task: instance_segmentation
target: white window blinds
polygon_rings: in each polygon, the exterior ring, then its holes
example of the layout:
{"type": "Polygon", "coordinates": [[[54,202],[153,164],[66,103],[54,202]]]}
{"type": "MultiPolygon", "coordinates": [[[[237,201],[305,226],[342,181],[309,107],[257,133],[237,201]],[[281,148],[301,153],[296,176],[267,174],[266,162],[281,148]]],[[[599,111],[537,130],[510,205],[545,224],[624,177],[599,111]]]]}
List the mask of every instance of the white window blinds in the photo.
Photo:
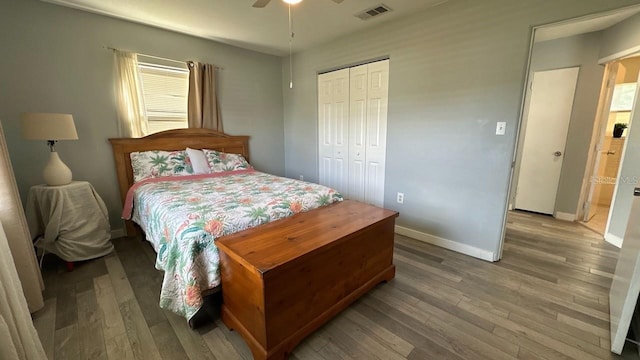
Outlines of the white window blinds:
{"type": "Polygon", "coordinates": [[[142,94],[144,102],[145,113],[148,124],[148,129],[150,133],[171,129],[182,128],[188,128],[187,116],[188,76],[188,70],[184,69],[154,64],[144,63],[139,63],[139,72],[142,84],[142,94]]]}

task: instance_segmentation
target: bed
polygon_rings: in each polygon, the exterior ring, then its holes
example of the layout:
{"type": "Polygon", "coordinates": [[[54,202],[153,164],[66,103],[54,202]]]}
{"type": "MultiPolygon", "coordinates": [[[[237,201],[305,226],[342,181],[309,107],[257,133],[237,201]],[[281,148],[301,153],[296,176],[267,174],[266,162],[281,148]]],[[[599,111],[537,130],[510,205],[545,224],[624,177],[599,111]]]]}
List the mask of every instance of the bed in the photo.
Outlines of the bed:
{"type": "MultiPolygon", "coordinates": [[[[161,305],[190,319],[202,304],[201,298],[219,287],[219,278],[212,282],[199,283],[198,279],[210,272],[219,270],[203,266],[203,262],[222,260],[223,321],[231,328],[239,331],[251,348],[255,358],[283,358],[305,336],[378,283],[393,278],[395,271],[392,261],[394,212],[351,201],[345,201],[333,190],[322,186],[273,176],[249,169],[203,178],[185,176],[178,186],[161,178],[144,185],[146,192],[138,198],[138,208],[134,204],[133,218],[143,224],[152,237],[162,237],[163,224],[173,222],[182,231],[188,231],[194,221],[200,221],[200,228],[205,227],[208,233],[216,234],[215,242],[224,245],[220,254],[213,240],[203,238],[177,246],[169,241],[162,242],[151,241],[158,255],[156,267],[166,272],[161,305]],[[307,283],[307,298],[297,300],[295,295],[286,300],[294,303],[318,298],[317,293],[332,294],[306,311],[310,326],[291,328],[279,324],[277,331],[270,328],[278,322],[266,319],[276,311],[276,319],[287,315],[287,309],[270,308],[269,294],[258,294],[264,310],[256,314],[264,317],[261,322],[254,316],[247,317],[259,304],[240,301],[241,296],[233,290],[244,289],[248,282],[265,277],[268,269],[272,275],[284,270],[277,286],[291,288],[281,293],[303,293],[293,289],[299,281],[292,278],[296,265],[306,274],[317,272],[318,282],[316,290],[307,283]],[[185,268],[193,270],[194,277],[181,279],[183,286],[171,286],[170,281],[186,273],[177,271],[166,275],[174,256],[167,256],[172,252],[195,252],[206,257],[194,257],[190,263],[172,264],[173,268],[185,268]],[[204,221],[195,217],[218,213],[222,217],[241,210],[246,205],[244,212],[255,213],[240,225],[223,231],[215,216],[204,221]],[[144,198],[161,195],[165,214],[172,215],[148,222],[136,216],[135,211],[152,212],[153,205],[144,198]],[[231,208],[206,208],[209,204],[200,203],[204,193],[217,193],[233,197],[231,208]],[[269,266],[252,266],[252,260],[280,259],[269,266]],[[277,189],[270,200],[261,197],[263,188],[277,189]],[[246,253],[239,244],[249,244],[254,239],[260,239],[246,253]],[[352,264],[344,264],[343,252],[355,256],[352,264]],[[305,222],[316,231],[300,230],[300,224],[305,222]],[[238,276],[240,270],[233,270],[240,263],[246,276],[238,276]],[[294,237],[303,244],[294,244],[292,233],[306,235],[294,237]],[[340,271],[329,271],[327,267],[341,267],[340,271]],[[252,208],[247,202],[253,202],[261,204],[252,208]],[[201,210],[195,216],[192,205],[201,210]],[[237,195],[226,195],[226,190],[237,195]],[[256,199],[249,196],[258,194],[256,199]]],[[[249,161],[248,137],[229,135],[205,129],[182,129],[162,132],[138,139],[111,139],[122,201],[127,209],[127,194],[132,187],[136,188],[130,154],[134,152],[158,150],[175,151],[187,148],[214,150],[242,155],[249,161]]],[[[140,227],[127,219],[126,230],[129,236],[141,234],[140,227]]],[[[259,291],[265,286],[251,289],[259,291]]]]}

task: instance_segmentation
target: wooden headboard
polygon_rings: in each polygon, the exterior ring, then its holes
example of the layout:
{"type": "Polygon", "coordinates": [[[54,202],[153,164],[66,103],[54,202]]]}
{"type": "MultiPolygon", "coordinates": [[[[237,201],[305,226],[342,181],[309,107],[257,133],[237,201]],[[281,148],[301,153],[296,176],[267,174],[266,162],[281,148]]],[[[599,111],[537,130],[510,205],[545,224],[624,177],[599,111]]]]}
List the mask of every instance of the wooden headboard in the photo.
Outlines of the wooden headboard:
{"type": "MultiPolygon", "coordinates": [[[[231,153],[242,154],[249,162],[248,136],[233,136],[207,129],[197,129],[189,128],[164,131],[141,138],[109,138],[113,150],[122,204],[124,204],[128,190],[133,184],[133,172],[131,164],[130,153],[142,151],[161,150],[170,151],[183,150],[188,147],[196,149],[209,149],[231,153]]],[[[126,231],[129,236],[136,234],[136,229],[132,221],[126,221],[126,231]]]]}

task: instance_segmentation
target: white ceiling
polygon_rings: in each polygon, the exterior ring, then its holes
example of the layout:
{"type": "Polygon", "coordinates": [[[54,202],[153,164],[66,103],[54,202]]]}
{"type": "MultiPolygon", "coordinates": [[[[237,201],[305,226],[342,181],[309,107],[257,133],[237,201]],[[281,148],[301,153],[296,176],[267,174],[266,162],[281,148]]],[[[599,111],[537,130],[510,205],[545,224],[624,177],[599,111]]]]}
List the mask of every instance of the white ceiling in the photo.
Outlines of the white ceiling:
{"type": "Polygon", "coordinates": [[[566,22],[544,26],[537,28],[535,34],[535,42],[539,42],[553,40],[585,33],[600,31],[608,28],[640,12],[640,6],[635,6],[615,11],[603,16],[597,15],[575,20],[570,20],[566,22]]]}
{"type": "MultiPolygon", "coordinates": [[[[275,55],[284,55],[288,53],[288,14],[287,5],[280,0],[272,0],[267,7],[260,9],[251,7],[255,0],[41,0],[51,3],[115,17],[167,29],[275,55]]],[[[306,0],[292,7],[295,33],[294,52],[304,50],[347,34],[374,26],[387,21],[412,14],[443,3],[449,0],[346,0],[339,5],[330,0],[306,0]],[[379,4],[383,2],[390,7],[393,11],[365,21],[355,18],[355,14],[379,4]]]]}

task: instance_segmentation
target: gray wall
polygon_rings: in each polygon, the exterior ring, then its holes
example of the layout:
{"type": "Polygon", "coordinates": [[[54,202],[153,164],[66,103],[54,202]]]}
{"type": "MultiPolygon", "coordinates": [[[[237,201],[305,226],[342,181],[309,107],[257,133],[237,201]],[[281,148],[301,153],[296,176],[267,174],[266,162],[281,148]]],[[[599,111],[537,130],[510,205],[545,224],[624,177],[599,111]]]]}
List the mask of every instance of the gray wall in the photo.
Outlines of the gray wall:
{"type": "MultiPolygon", "coordinates": [[[[611,217],[608,232],[620,238],[624,237],[633,199],[633,188],[639,186],[638,179],[640,179],[640,124],[640,98],[638,96],[632,118],[632,124],[627,131],[626,146],[618,179],[618,186],[612,204],[611,217]]],[[[603,45],[599,57],[604,58],[628,49],[640,46],[640,15],[636,15],[608,29],[603,32],[603,45]]]]}
{"type": "Polygon", "coordinates": [[[120,219],[121,206],[111,150],[106,138],[118,136],[117,131],[114,92],[113,53],[102,48],[106,45],[147,54],[180,60],[196,60],[213,63],[224,68],[218,75],[218,90],[225,131],[230,134],[251,136],[251,161],[258,169],[277,174],[284,174],[284,139],[282,106],[281,62],[280,58],[155,28],[87,13],[32,0],[3,0],[0,16],[0,118],[5,129],[8,146],[22,197],[24,202],[29,187],[42,182],[41,172],[49,155],[45,143],[22,140],[19,128],[19,114],[23,112],[60,112],[73,114],[80,140],[59,142],[58,150],[61,157],[73,171],[74,179],[90,181],[108,205],[112,228],[123,228],[120,219]]]}
{"type": "Polygon", "coordinates": [[[602,44],[600,52],[600,58],[605,58],[632,48],[640,47],[640,14],[637,14],[629,18],[610,28],[603,31],[602,44]]]}
{"type": "MultiPolygon", "coordinates": [[[[506,209],[507,191],[532,26],[548,23],[631,4],[638,1],[576,0],[513,1],[509,0],[452,0],[439,6],[403,19],[383,24],[374,29],[350,35],[294,56],[294,90],[283,87],[285,108],[285,155],[287,176],[296,177],[303,173],[306,179],[318,179],[316,72],[386,55],[390,56],[390,75],[385,207],[401,211],[397,224],[489,251],[498,252],[506,209]],[[495,136],[496,121],[507,121],[507,136],[495,136]],[[404,205],[395,202],[395,192],[405,192],[404,205]]],[[[289,65],[284,61],[283,70],[289,65]]]]}
{"type": "MultiPolygon", "coordinates": [[[[572,67],[580,67],[578,79],[565,150],[560,149],[564,154],[563,165],[557,193],[555,211],[572,214],[576,214],[579,206],[579,201],[595,118],[604,69],[598,62],[600,53],[601,33],[597,32],[549,41],[541,42],[535,44],[532,51],[530,81],[533,79],[533,72],[572,67]]],[[[519,144],[521,147],[526,133],[526,116],[523,121],[519,144]]],[[[514,169],[519,169],[521,157],[520,151],[514,169]]],[[[529,98],[526,98],[524,114],[528,112],[529,98]]],[[[515,171],[513,186],[517,186],[517,170],[515,171]]],[[[516,200],[514,190],[512,204],[516,200]]]]}

